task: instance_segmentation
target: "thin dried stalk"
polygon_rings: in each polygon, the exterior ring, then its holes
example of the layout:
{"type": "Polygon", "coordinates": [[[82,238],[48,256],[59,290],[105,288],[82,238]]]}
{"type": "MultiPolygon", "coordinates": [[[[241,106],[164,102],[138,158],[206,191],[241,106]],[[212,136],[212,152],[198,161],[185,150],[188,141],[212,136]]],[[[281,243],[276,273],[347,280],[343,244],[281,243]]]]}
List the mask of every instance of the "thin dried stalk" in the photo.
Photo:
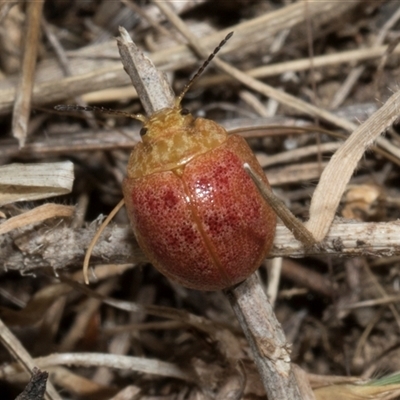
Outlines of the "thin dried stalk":
{"type": "Polygon", "coordinates": [[[308,182],[312,180],[316,180],[320,178],[321,171],[327,166],[328,162],[324,162],[320,163],[317,161],[315,162],[303,162],[298,164],[294,164],[281,167],[277,167],[272,169],[268,171],[268,179],[271,186],[274,187],[282,185],[291,184],[289,183],[300,184],[303,182],[308,182]]]}
{"type": "Polygon", "coordinates": [[[123,131],[101,130],[96,131],[90,130],[81,130],[61,136],[57,135],[53,135],[27,143],[23,149],[19,150],[16,145],[7,139],[0,142],[1,150],[1,158],[10,158],[27,154],[31,155],[51,156],[63,154],[68,154],[85,151],[125,149],[131,149],[138,141],[139,137],[138,130],[125,127],[123,131]]]}
{"type": "Polygon", "coordinates": [[[263,153],[257,154],[257,158],[260,164],[263,168],[271,166],[275,164],[288,163],[293,163],[293,161],[313,155],[317,154],[318,152],[323,153],[327,152],[332,153],[338,149],[341,145],[341,142],[330,142],[317,145],[305,146],[272,155],[268,155],[268,156],[263,153]]]}
{"type": "MultiPolygon", "coordinates": [[[[36,364],[27,351],[22,345],[21,343],[0,319],[0,340],[7,349],[19,363],[26,372],[31,373],[37,365],[36,364]]],[[[45,399],[49,400],[62,400],[61,398],[50,381],[48,381],[47,386],[45,399]]]]}
{"type": "Polygon", "coordinates": [[[335,153],[324,170],[313,196],[310,208],[310,218],[306,225],[317,241],[322,241],[327,235],[335,215],[338,205],[347,185],[357,166],[358,162],[366,151],[377,139],[398,117],[398,106],[400,99],[400,90],[388,99],[388,101],[375,113],[370,118],[357,128],[335,153]]]}
{"type": "MultiPolygon", "coordinates": [[[[313,63],[313,68],[317,68],[341,64],[345,64],[375,59],[378,59],[384,56],[388,48],[388,45],[381,45],[383,46],[378,46],[339,52],[332,54],[318,56],[314,56],[311,63],[310,58],[306,58],[267,65],[244,71],[245,73],[254,78],[264,78],[283,74],[286,72],[297,72],[309,70],[313,63]]],[[[198,85],[204,87],[210,87],[221,84],[225,84],[234,80],[231,77],[222,75],[215,75],[217,76],[204,77],[198,85]]],[[[391,54],[400,54],[400,47],[396,47],[391,54]]]]}
{"type": "MultiPolygon", "coordinates": [[[[62,70],[65,76],[71,76],[72,74],[71,67],[70,69],[68,58],[60,42],[57,37],[53,32],[51,28],[47,22],[43,18],[42,25],[44,32],[58,59],[62,70]]],[[[91,128],[94,130],[98,129],[98,125],[92,113],[85,113],[83,116],[91,128]]],[[[74,102],[81,106],[88,106],[80,97],[75,97],[74,102]]]]}
{"type": "Polygon", "coordinates": [[[10,218],[0,225],[0,235],[4,234],[18,228],[43,221],[47,219],[54,218],[71,217],[74,212],[74,207],[48,203],[41,206],[39,206],[31,210],[14,217],[10,218]]]}
{"type": "MultiPolygon", "coordinates": [[[[147,358],[127,356],[114,354],[82,353],[63,353],[61,354],[55,354],[37,358],[31,361],[40,368],[44,369],[55,366],[65,365],[85,367],[104,366],[115,369],[120,369],[174,378],[193,382],[195,377],[188,372],[183,370],[174,364],[157,360],[152,360],[147,358]]],[[[8,364],[0,368],[0,375],[2,378],[20,372],[20,368],[16,365],[8,364]]]]}
{"type": "Polygon", "coordinates": [[[24,39],[24,53],[22,65],[22,71],[15,99],[13,114],[12,125],[13,136],[18,139],[20,148],[24,146],[26,139],[28,128],[32,92],[37,54],[40,32],[40,23],[44,0],[39,0],[28,2],[26,18],[26,29],[24,39]]]}

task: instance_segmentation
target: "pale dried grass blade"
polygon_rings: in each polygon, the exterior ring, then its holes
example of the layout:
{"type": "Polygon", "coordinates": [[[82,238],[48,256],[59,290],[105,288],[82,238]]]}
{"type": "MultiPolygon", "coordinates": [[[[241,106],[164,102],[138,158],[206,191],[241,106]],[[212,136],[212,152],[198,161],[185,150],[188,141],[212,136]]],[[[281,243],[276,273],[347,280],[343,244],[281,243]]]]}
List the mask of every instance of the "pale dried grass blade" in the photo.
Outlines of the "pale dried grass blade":
{"type": "Polygon", "coordinates": [[[19,228],[32,224],[56,217],[71,217],[74,212],[74,206],[68,206],[48,203],[40,206],[14,217],[10,218],[2,224],[0,226],[0,235],[4,234],[13,230],[19,228]]]}
{"type": "Polygon", "coordinates": [[[346,187],[357,166],[358,162],[365,152],[393,122],[397,119],[399,112],[400,90],[388,99],[384,105],[366,121],[358,127],[335,153],[324,170],[313,196],[310,208],[310,218],[306,225],[309,230],[317,241],[322,241],[327,234],[334,218],[335,213],[346,187]]]}
{"type": "MultiPolygon", "coordinates": [[[[313,60],[314,68],[318,68],[341,64],[346,64],[381,58],[387,50],[388,46],[386,44],[381,46],[374,46],[367,48],[363,48],[339,52],[332,54],[326,54],[314,57],[313,60]]],[[[306,71],[311,68],[311,62],[310,58],[304,58],[267,65],[264,65],[244,71],[247,74],[253,78],[259,79],[274,76],[278,76],[287,72],[295,72],[306,71]]],[[[220,84],[226,84],[234,80],[230,76],[218,75],[204,77],[201,82],[202,87],[210,87],[220,84]]],[[[400,48],[396,47],[391,54],[395,55],[400,53],[400,48]]]]}
{"type": "Polygon", "coordinates": [[[16,93],[13,113],[12,126],[13,136],[18,139],[20,147],[23,147],[25,143],[28,129],[28,125],[30,113],[30,109],[35,70],[39,41],[41,16],[43,8],[44,0],[38,0],[27,3],[26,27],[24,39],[24,52],[21,75],[18,87],[16,93]]]}
{"type": "Polygon", "coordinates": [[[11,164],[0,167],[0,206],[20,201],[29,201],[67,194],[71,192],[74,178],[73,163],[69,161],[64,162],[32,164],[11,164]]]}
{"type": "MultiPolygon", "coordinates": [[[[68,365],[69,366],[76,366],[89,368],[94,367],[106,367],[114,369],[120,369],[126,371],[131,371],[161,376],[174,378],[190,382],[195,381],[195,377],[189,371],[185,371],[176,364],[142,357],[137,357],[113,354],[99,353],[64,353],[60,354],[56,353],[43,357],[39,357],[34,360],[35,364],[40,368],[45,369],[56,366],[68,365]]],[[[0,371],[2,376],[18,373],[19,369],[13,364],[10,364],[1,366],[0,371]]]]}

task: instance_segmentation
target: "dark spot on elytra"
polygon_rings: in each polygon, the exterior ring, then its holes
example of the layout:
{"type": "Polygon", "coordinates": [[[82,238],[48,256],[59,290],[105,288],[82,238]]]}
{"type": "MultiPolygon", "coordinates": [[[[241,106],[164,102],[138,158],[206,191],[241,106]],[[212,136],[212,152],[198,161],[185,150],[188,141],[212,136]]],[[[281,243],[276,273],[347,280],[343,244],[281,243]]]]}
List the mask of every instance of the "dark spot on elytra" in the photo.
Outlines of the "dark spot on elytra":
{"type": "Polygon", "coordinates": [[[179,197],[175,195],[176,194],[172,191],[168,191],[164,194],[163,199],[163,200],[165,207],[169,208],[173,208],[178,203],[179,199],[179,197]]]}

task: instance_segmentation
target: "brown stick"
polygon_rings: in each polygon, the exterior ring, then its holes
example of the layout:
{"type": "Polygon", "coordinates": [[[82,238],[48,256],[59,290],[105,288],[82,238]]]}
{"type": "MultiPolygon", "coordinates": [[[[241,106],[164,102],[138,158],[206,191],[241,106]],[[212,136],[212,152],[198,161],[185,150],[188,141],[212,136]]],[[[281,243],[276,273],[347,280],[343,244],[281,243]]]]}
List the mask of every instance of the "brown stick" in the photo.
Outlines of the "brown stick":
{"type": "MultiPolygon", "coordinates": [[[[0,245],[3,249],[0,253],[0,273],[9,270],[19,271],[25,273],[46,267],[56,270],[66,269],[84,256],[82,249],[88,247],[97,229],[97,225],[93,224],[88,227],[76,229],[66,224],[60,224],[58,219],[53,224],[51,229],[44,227],[37,229],[30,228],[23,233],[11,231],[0,236],[0,245]],[[59,245],[64,242],[68,237],[68,247],[59,245]],[[39,249],[36,243],[41,243],[39,249]]],[[[331,227],[329,234],[319,246],[306,251],[303,244],[293,239],[293,234],[282,224],[278,224],[274,244],[269,257],[294,257],[317,256],[325,255],[354,257],[359,256],[384,257],[399,256],[400,223],[396,221],[384,223],[346,222],[337,220],[331,227]]],[[[112,225],[106,228],[104,232],[108,240],[100,241],[94,249],[92,257],[99,263],[108,264],[112,259],[114,263],[136,263],[148,261],[140,250],[135,241],[131,227],[127,224],[122,226],[112,225]]]]}
{"type": "Polygon", "coordinates": [[[254,274],[245,281],[235,287],[225,290],[225,294],[230,302],[252,350],[253,356],[261,379],[269,399],[273,400],[277,399],[303,399],[299,389],[291,366],[290,353],[290,346],[287,342],[281,326],[275,315],[267,297],[261,286],[256,274],[254,274]]]}

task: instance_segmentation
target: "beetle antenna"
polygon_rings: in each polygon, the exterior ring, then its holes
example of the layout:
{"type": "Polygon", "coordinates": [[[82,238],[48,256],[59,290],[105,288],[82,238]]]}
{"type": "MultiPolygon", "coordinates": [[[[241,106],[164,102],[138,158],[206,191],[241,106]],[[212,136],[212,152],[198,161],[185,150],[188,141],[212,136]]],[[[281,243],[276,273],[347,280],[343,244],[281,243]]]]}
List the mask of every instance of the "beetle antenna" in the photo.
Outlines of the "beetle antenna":
{"type": "Polygon", "coordinates": [[[180,94],[177,99],[177,105],[178,103],[179,105],[183,98],[197,78],[200,76],[216,55],[220,50],[232,36],[234,32],[230,32],[220,43],[203,63],[195,74],[185,86],[180,94]]]}
{"type": "Polygon", "coordinates": [[[124,116],[130,118],[138,120],[143,123],[147,121],[147,119],[144,115],[140,114],[133,114],[126,112],[103,107],[91,106],[69,105],[58,105],[54,107],[55,110],[64,112],[65,111],[86,111],[100,113],[104,113],[124,116]]]}

